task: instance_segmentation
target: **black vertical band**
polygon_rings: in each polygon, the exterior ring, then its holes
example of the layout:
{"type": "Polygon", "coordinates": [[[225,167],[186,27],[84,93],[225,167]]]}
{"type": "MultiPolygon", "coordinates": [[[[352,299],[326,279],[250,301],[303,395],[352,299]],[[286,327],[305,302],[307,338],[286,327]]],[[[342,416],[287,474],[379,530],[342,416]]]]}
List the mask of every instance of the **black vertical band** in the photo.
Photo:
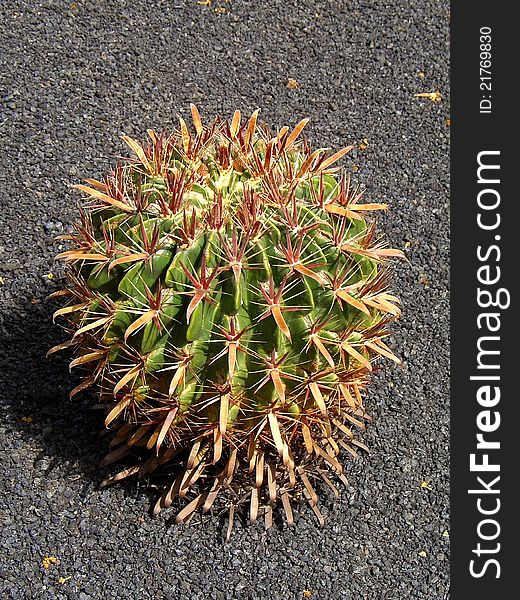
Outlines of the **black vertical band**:
{"type": "Polygon", "coordinates": [[[451,332],[452,336],[451,445],[452,450],[451,599],[507,598],[516,593],[519,504],[516,488],[520,472],[520,433],[516,416],[520,397],[517,382],[520,328],[515,313],[517,302],[515,286],[520,232],[515,232],[520,198],[513,185],[520,171],[520,152],[518,140],[518,121],[517,66],[519,32],[510,4],[478,1],[451,3],[452,150],[451,161],[452,269],[451,273],[452,315],[451,332]]]}

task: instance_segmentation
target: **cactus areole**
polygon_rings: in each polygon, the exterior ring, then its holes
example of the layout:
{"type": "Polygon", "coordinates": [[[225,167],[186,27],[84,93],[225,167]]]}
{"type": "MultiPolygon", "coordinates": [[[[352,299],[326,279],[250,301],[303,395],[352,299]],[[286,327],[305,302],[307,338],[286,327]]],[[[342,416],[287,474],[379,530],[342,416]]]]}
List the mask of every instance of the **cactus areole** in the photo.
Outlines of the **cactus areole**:
{"type": "Polygon", "coordinates": [[[230,121],[219,119],[205,127],[195,106],[191,106],[193,129],[180,118],[180,128],[167,135],[148,130],[149,140],[143,144],[122,136],[132,153],[101,181],[91,179],[76,187],[86,194],[74,233],[60,237],[73,245],[57,256],[67,263],[68,288],[56,293],[69,299],[54,315],[64,317],[72,339],[50,350],[72,347],[76,355],[70,366],[80,367],[85,376],[71,396],[94,384],[106,409],[105,426],[114,434],[103,466],[117,462],[126,468],[103,482],[112,483],[130,475],[145,476],[157,469],[172,476],[154,508],[155,514],[176,500],[178,522],[186,522],[199,508],[206,513],[218,502],[233,509],[237,503],[247,504],[252,523],[262,516],[268,528],[278,503],[292,524],[294,500],[306,500],[321,522],[315,481],[322,481],[338,495],[334,480],[346,481],[339,456],[343,450],[353,455],[364,446],[355,436],[366,420],[361,394],[377,361],[384,357],[399,362],[385,342],[388,323],[399,315],[398,299],[387,290],[388,258],[403,254],[384,245],[370,216],[387,205],[362,202],[362,192],[336,164],[352,147],[331,154],[324,149],[312,151],[301,135],[307,118],[291,130],[284,126],[274,135],[257,122],[258,110],[244,123],[238,110],[230,121]]]}

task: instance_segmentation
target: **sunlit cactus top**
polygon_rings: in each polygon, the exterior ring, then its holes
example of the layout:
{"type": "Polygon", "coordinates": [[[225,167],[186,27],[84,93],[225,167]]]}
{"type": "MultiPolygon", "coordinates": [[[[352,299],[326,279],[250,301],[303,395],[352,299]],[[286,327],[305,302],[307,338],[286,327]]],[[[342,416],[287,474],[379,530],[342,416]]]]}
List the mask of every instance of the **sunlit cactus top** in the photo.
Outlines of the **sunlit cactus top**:
{"type": "Polygon", "coordinates": [[[170,134],[148,131],[149,141],[141,144],[123,135],[132,152],[102,182],[92,179],[77,187],[87,194],[74,234],[62,237],[75,245],[58,256],[68,263],[69,288],[58,293],[70,297],[69,304],[55,313],[65,317],[73,339],[55,348],[74,347],[77,355],[70,365],[83,367],[86,375],[72,395],[96,383],[107,409],[106,426],[115,432],[105,464],[122,461],[130,465],[106,483],[137,473],[141,476],[170,463],[174,480],[157,502],[155,513],[187,494],[192,500],[178,513],[177,521],[186,521],[199,506],[207,512],[219,494],[234,506],[234,497],[249,502],[251,521],[263,514],[268,527],[278,499],[292,523],[291,500],[305,496],[321,521],[312,479],[319,476],[336,492],[328,472],[345,479],[338,458],[342,448],[356,455],[355,428],[363,427],[362,389],[379,356],[399,362],[384,341],[387,323],[399,315],[398,299],[387,290],[387,259],[402,252],[385,247],[367,214],[386,208],[382,203],[363,203],[361,191],[336,164],[352,147],[331,153],[321,148],[313,152],[301,137],[307,118],[291,130],[284,126],[274,135],[257,123],[258,110],[243,124],[239,110],[230,121],[219,119],[204,127],[197,109],[192,105],[193,130],[180,118],[180,128],[170,134]]]}

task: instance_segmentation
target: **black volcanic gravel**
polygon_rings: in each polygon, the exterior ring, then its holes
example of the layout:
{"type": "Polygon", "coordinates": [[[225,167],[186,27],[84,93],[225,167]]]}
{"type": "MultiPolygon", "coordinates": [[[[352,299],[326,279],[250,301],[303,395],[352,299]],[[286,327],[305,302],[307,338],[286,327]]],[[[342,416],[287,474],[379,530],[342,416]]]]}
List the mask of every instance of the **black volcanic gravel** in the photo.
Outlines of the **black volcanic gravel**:
{"type": "Polygon", "coordinates": [[[0,3],[0,470],[0,509],[3,528],[0,544],[0,598],[20,598],[288,599],[442,600],[449,597],[448,431],[449,115],[449,7],[447,1],[361,0],[273,0],[257,2],[215,0],[207,5],[196,0],[10,1],[0,3]],[[66,355],[44,359],[47,348],[65,339],[62,331],[49,320],[55,305],[44,298],[60,284],[60,271],[52,260],[58,249],[52,238],[66,230],[76,215],[76,194],[69,187],[85,176],[100,177],[123,149],[120,132],[141,137],[147,128],[173,127],[178,113],[189,116],[189,102],[197,103],[205,121],[239,108],[246,114],[261,106],[263,119],[274,126],[293,125],[306,115],[312,119],[306,130],[313,146],[338,148],[368,140],[367,148],[353,152],[345,164],[367,188],[367,201],[387,201],[392,208],[379,219],[394,247],[404,248],[410,260],[396,266],[394,284],[403,301],[403,314],[393,346],[406,363],[403,370],[389,363],[370,389],[366,405],[375,420],[364,437],[372,452],[346,464],[350,485],[335,504],[325,495],[326,526],[321,530],[308,509],[302,508],[293,529],[282,524],[265,533],[261,526],[238,525],[229,543],[223,542],[222,523],[216,516],[203,523],[195,518],[189,527],[172,526],[170,513],[155,519],[148,516],[151,491],[133,482],[99,491],[102,473],[97,466],[107,444],[98,434],[102,419],[86,397],[69,401],[66,395],[77,379],[68,372],[66,355]],[[441,102],[415,97],[418,92],[441,92],[441,102]],[[289,77],[299,82],[295,90],[287,87],[289,77]],[[57,558],[44,568],[45,557],[57,558]]]}

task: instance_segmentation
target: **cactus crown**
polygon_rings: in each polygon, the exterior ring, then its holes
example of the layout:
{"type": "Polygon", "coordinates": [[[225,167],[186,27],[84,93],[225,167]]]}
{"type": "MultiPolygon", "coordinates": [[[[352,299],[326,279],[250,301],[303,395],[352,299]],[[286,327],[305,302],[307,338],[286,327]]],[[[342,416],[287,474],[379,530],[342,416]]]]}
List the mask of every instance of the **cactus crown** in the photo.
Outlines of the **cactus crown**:
{"type": "Polygon", "coordinates": [[[86,375],[72,395],[95,383],[107,408],[106,426],[115,432],[104,466],[135,454],[141,460],[105,482],[110,483],[133,473],[142,476],[169,462],[183,467],[157,502],[155,513],[170,504],[175,496],[194,496],[176,519],[185,522],[199,506],[208,511],[220,491],[228,490],[249,501],[252,522],[262,512],[269,527],[274,503],[280,500],[290,523],[292,519],[291,500],[304,495],[321,521],[311,478],[320,477],[335,490],[327,471],[344,479],[338,456],[342,447],[354,455],[361,444],[352,430],[365,426],[361,392],[377,358],[383,356],[399,362],[385,343],[387,323],[399,315],[398,299],[387,291],[387,258],[402,254],[384,246],[367,214],[385,208],[384,204],[361,203],[362,193],[335,164],[352,146],[328,156],[323,148],[312,152],[300,135],[307,121],[303,120],[291,131],[285,126],[274,135],[257,123],[258,110],[243,124],[238,110],[230,121],[219,119],[204,128],[197,109],[192,105],[193,134],[181,117],[180,128],[169,135],[148,131],[150,141],[141,144],[123,135],[133,153],[101,182],[91,179],[77,187],[87,194],[73,235],[61,236],[75,245],[58,256],[68,263],[69,288],[59,292],[71,300],[54,314],[65,316],[73,338],[52,350],[73,346],[77,355],[70,365],[84,367],[86,375]]]}

